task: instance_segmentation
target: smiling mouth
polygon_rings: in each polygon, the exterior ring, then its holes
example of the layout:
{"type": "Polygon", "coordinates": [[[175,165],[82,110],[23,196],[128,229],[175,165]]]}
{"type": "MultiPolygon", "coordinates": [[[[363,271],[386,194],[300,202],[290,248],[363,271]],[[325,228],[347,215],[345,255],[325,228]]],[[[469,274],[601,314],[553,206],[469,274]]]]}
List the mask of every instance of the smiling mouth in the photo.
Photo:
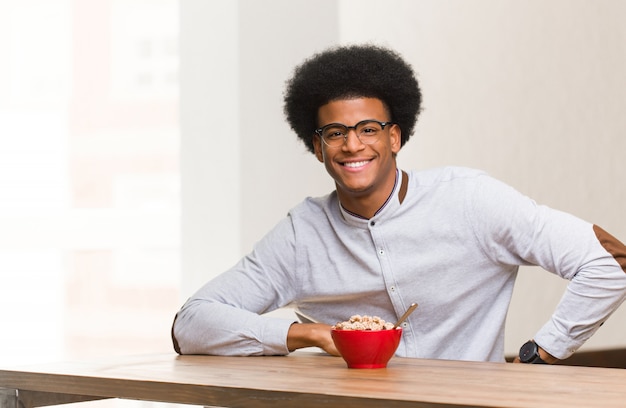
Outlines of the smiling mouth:
{"type": "Polygon", "coordinates": [[[343,163],[343,166],[350,168],[357,168],[362,167],[366,165],[371,161],[367,160],[362,160],[364,161],[351,162],[347,162],[343,163]]]}

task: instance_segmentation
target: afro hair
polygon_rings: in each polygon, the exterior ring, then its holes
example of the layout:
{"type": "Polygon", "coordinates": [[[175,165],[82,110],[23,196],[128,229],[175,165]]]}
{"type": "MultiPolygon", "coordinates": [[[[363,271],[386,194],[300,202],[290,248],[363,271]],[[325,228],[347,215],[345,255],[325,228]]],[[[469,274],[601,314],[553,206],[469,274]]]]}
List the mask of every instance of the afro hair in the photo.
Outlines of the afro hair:
{"type": "Polygon", "coordinates": [[[288,123],[310,152],[314,152],[313,143],[313,134],[318,125],[317,116],[319,107],[336,100],[364,97],[381,99],[391,114],[391,121],[398,124],[402,130],[401,145],[405,144],[413,133],[421,105],[421,92],[415,75],[411,67],[397,52],[376,45],[351,45],[334,47],[314,55],[295,68],[293,76],[287,81],[284,96],[284,111],[288,123]]]}

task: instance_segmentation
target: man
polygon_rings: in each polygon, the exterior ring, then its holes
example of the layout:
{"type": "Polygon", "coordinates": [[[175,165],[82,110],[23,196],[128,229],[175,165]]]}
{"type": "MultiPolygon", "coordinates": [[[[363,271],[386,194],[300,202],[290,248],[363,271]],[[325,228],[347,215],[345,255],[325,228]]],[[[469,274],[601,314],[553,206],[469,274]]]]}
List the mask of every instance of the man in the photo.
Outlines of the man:
{"type": "Polygon", "coordinates": [[[420,305],[403,326],[403,338],[396,354],[411,357],[495,361],[504,361],[504,324],[519,265],[538,265],[570,281],[566,292],[550,320],[520,349],[522,362],[549,363],[566,358],[579,348],[623,301],[626,295],[626,246],[595,225],[538,204],[509,187],[476,170],[450,167],[420,172],[399,170],[395,157],[412,134],[420,110],[421,93],[412,69],[395,51],[369,45],[331,48],[312,57],[297,68],[285,91],[285,116],[294,131],[335,181],[336,190],[324,197],[307,199],[290,211],[240,262],[202,287],[178,312],[172,330],[175,349],[181,354],[278,355],[313,345],[337,356],[330,334],[330,326],[355,314],[378,316],[393,322],[414,302],[420,305]],[[261,315],[284,306],[293,306],[321,323],[299,323],[261,315]]]}

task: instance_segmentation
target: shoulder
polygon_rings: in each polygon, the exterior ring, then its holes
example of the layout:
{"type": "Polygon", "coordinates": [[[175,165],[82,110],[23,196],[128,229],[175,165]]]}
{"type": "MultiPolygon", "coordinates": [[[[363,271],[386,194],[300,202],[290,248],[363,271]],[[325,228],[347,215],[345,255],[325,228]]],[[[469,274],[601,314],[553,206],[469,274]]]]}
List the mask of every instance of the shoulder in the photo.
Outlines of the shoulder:
{"type": "Polygon", "coordinates": [[[485,171],[471,168],[450,166],[419,171],[409,171],[409,189],[415,199],[420,200],[429,197],[434,200],[438,200],[439,205],[447,202],[454,206],[462,202],[470,206],[483,206],[487,207],[521,199],[527,199],[515,189],[509,185],[491,176],[485,171]]]}
{"type": "Polygon", "coordinates": [[[464,185],[473,184],[481,182],[488,182],[489,179],[493,180],[485,171],[471,168],[454,166],[448,166],[416,171],[416,170],[408,171],[410,184],[417,187],[439,186],[452,185],[464,185]]]}
{"type": "Polygon", "coordinates": [[[311,216],[319,217],[320,213],[327,213],[332,212],[333,209],[338,209],[338,201],[336,196],[336,192],[333,192],[323,196],[315,197],[308,197],[290,210],[289,215],[293,218],[307,218],[311,216]]]}

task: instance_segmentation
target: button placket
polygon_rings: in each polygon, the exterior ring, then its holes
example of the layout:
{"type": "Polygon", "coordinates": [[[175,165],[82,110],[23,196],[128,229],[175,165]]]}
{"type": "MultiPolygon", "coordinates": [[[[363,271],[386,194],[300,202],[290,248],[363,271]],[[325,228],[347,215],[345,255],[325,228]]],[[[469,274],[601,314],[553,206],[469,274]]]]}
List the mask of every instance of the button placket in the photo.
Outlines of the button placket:
{"type": "MultiPolygon", "coordinates": [[[[371,234],[382,269],[383,277],[387,283],[392,283],[391,285],[387,285],[387,290],[395,309],[397,305],[403,303],[400,293],[397,286],[393,277],[393,273],[388,264],[384,242],[380,235],[381,231],[375,220],[371,220],[368,224],[370,233],[371,234]]],[[[403,322],[400,327],[409,328],[408,322],[403,322]]]]}

